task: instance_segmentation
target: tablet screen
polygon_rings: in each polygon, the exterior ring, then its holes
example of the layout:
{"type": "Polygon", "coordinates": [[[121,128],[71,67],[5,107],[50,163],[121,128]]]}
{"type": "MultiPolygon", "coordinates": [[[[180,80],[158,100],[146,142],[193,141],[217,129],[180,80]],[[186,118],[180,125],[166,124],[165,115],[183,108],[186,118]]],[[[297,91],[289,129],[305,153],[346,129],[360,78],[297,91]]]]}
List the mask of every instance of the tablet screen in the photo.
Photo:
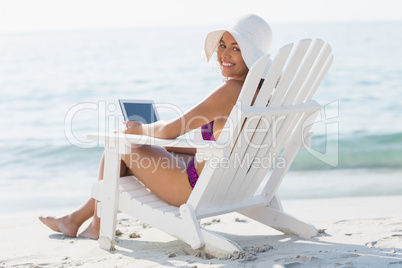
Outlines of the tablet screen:
{"type": "Polygon", "coordinates": [[[158,116],[153,102],[151,101],[135,100],[119,100],[122,111],[125,121],[139,121],[143,123],[152,123],[158,120],[158,116]]]}

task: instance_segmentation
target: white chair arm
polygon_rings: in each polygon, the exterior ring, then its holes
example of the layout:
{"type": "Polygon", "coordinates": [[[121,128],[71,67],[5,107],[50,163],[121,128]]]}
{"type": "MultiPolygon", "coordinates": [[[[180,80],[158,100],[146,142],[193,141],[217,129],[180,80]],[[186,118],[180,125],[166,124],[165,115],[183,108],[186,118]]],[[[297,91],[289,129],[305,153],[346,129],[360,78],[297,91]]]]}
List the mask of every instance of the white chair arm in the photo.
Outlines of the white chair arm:
{"type": "Polygon", "coordinates": [[[148,145],[155,145],[172,147],[181,148],[195,148],[208,151],[211,150],[221,150],[223,144],[216,141],[198,140],[186,138],[181,136],[175,139],[161,139],[153,137],[140,135],[136,135],[117,133],[87,133],[87,138],[91,140],[107,142],[112,141],[113,143],[117,143],[124,144],[128,146],[131,144],[148,145]]]}

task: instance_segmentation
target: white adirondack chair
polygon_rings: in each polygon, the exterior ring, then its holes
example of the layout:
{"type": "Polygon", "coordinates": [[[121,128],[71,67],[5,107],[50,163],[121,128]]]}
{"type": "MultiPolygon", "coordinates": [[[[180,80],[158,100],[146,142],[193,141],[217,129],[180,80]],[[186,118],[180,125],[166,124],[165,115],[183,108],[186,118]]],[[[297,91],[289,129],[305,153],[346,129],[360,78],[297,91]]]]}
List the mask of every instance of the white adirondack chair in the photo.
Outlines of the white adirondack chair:
{"type": "Polygon", "coordinates": [[[304,238],[310,238],[318,234],[315,227],[284,212],[277,194],[277,190],[297,153],[311,137],[310,129],[321,108],[319,104],[311,99],[332,63],[331,47],[319,39],[313,40],[302,40],[296,45],[290,44],[281,48],[272,63],[267,55],[258,60],[250,70],[237,103],[231,113],[224,131],[216,141],[191,140],[180,138],[173,140],[164,140],[143,136],[112,133],[108,134],[89,134],[87,138],[105,142],[105,155],[104,180],[94,184],[92,196],[99,201],[98,211],[101,218],[100,247],[109,250],[114,249],[115,241],[116,216],[118,211],[124,212],[185,242],[195,249],[202,249],[215,256],[221,256],[241,249],[236,243],[199,226],[198,220],[203,218],[231,212],[237,212],[288,234],[295,234],[304,238]],[[131,143],[186,147],[190,145],[198,148],[197,153],[207,159],[214,157],[215,164],[207,162],[202,173],[186,204],[179,207],[172,206],[162,201],[134,177],[119,177],[121,154],[128,153],[131,143]],[[253,104],[252,102],[265,68],[269,68],[263,84],[253,104]],[[267,165],[268,162],[274,163],[280,157],[286,165],[267,165]],[[220,159],[220,163],[216,165],[216,159],[220,159]]]}

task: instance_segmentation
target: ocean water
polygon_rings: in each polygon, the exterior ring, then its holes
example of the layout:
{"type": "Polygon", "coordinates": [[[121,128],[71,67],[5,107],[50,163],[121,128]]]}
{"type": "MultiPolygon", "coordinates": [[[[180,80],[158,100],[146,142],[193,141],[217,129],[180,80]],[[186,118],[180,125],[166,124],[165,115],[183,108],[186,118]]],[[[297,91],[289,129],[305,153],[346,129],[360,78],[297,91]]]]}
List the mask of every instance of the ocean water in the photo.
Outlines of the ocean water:
{"type": "MultiPolygon", "coordinates": [[[[88,196],[92,182],[96,180],[102,149],[85,138],[88,132],[123,128],[120,118],[105,126],[105,118],[111,115],[119,116],[117,99],[123,98],[153,99],[158,104],[174,104],[177,109],[184,111],[194,105],[221,83],[222,79],[212,65],[201,62],[201,53],[205,34],[219,26],[204,27],[144,28],[74,31],[11,33],[0,33],[0,215],[31,210],[78,206],[88,196]]],[[[402,127],[399,117],[402,113],[402,51],[399,46],[402,42],[402,22],[362,23],[312,24],[290,24],[272,25],[274,35],[272,55],[283,45],[306,38],[320,38],[330,43],[333,49],[334,62],[314,98],[325,108],[313,128],[315,135],[312,140],[315,156],[308,151],[300,151],[279,193],[285,198],[303,198],[383,195],[402,195],[402,127]]],[[[159,111],[162,120],[176,115],[172,109],[162,107],[159,111]]]]}

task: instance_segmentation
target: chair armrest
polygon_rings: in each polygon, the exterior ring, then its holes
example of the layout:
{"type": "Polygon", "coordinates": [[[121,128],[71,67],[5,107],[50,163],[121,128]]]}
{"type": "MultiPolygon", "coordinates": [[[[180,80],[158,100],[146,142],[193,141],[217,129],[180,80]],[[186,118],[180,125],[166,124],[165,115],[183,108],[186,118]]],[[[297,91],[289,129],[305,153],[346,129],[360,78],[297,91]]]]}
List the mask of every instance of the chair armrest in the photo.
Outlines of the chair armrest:
{"type": "Polygon", "coordinates": [[[119,133],[98,133],[96,132],[87,134],[87,138],[95,141],[108,143],[123,145],[130,147],[131,144],[146,145],[152,145],[173,147],[180,148],[196,148],[198,152],[206,153],[204,154],[209,155],[212,153],[214,155],[219,155],[222,150],[228,146],[223,143],[216,141],[198,140],[186,138],[181,136],[175,139],[162,139],[148,136],[140,135],[135,135],[119,133]]]}

